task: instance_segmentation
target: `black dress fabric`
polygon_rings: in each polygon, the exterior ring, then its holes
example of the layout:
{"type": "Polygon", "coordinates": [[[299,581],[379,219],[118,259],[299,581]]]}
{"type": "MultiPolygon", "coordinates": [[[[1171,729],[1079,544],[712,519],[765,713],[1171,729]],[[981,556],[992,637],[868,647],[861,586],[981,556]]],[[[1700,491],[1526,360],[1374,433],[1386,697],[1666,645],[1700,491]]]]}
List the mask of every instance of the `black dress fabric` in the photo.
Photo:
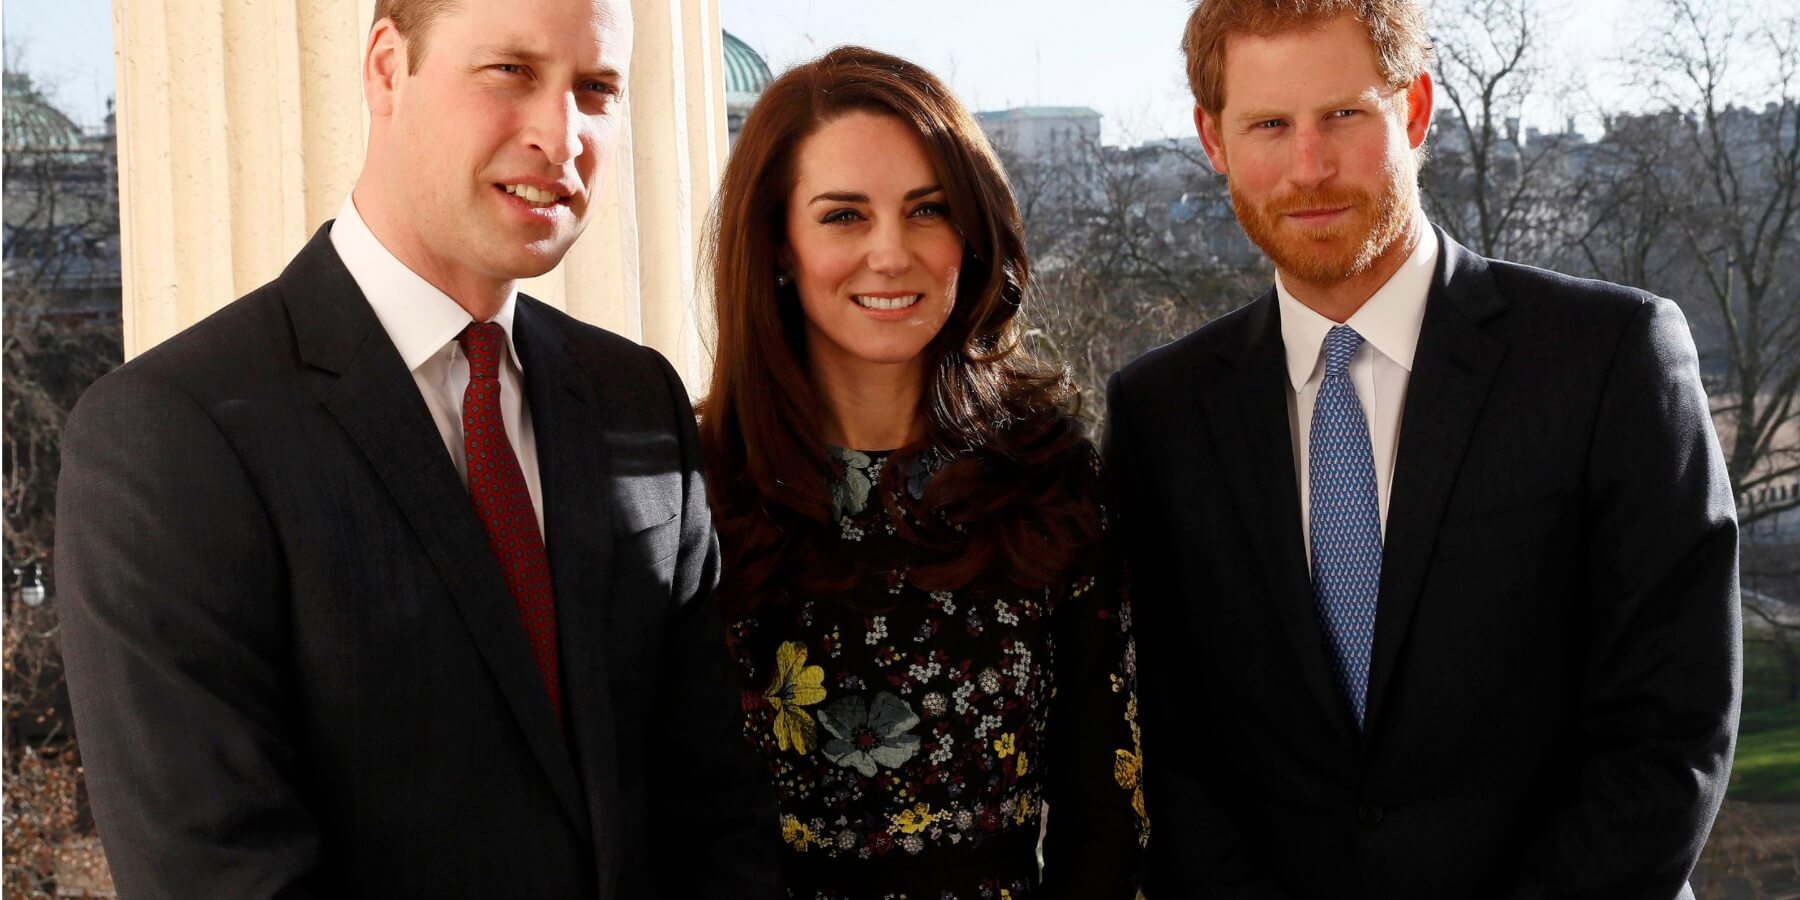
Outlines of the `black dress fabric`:
{"type": "MultiPolygon", "coordinates": [[[[778,794],[790,896],[812,900],[1017,900],[1053,897],[1134,897],[1142,844],[1146,841],[1129,604],[1121,565],[1108,537],[1079,553],[1073,571],[1055,589],[1022,589],[997,570],[958,590],[928,592],[911,584],[907,573],[941,557],[906,539],[896,516],[919,525],[920,499],[938,464],[932,454],[919,454],[905,472],[885,473],[890,453],[833,449],[836,547],[853,566],[858,582],[843,598],[772,598],[731,626],[735,654],[745,676],[744,732],[762,752],[778,794]]],[[[1091,447],[1084,447],[1083,485],[1099,503],[1102,463],[1091,447]]]]}

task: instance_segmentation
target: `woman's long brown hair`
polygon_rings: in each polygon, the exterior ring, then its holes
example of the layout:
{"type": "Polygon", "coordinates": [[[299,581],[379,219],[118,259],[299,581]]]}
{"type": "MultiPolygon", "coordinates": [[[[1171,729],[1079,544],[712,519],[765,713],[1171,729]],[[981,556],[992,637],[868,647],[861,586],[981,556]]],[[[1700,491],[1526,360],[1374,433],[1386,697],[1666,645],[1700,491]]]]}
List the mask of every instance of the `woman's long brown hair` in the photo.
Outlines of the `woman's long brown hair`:
{"type": "Polygon", "coordinates": [[[804,317],[793,287],[777,285],[778,255],[786,239],[788,198],[795,185],[795,155],[803,140],[837,117],[856,110],[893,116],[917,132],[945,191],[950,218],[964,239],[964,257],[951,315],[925,351],[924,438],[894,455],[875,491],[907,540],[938,552],[931,565],[908,572],[909,582],[929,590],[961,589],[982,572],[997,571],[1022,588],[1051,586],[1067,571],[1075,554],[1098,538],[1099,516],[1087,479],[1088,453],[1071,408],[1076,398],[1065,373],[1042,366],[1020,347],[1017,317],[1027,292],[1028,268],[1019,213],[1004,172],[975,120],[931,73],[901,58],[859,47],[841,47],[783,74],[768,86],[744,123],[722,178],[703,268],[711,283],[716,325],[716,360],[710,391],[701,406],[700,435],[710,498],[724,553],[724,579],[716,595],[730,616],[743,616],[776,596],[837,595],[854,581],[842,553],[832,553],[837,526],[829,490],[831,468],[821,420],[822,397],[808,378],[804,317]],[[949,461],[931,480],[920,502],[923,527],[908,527],[892,503],[910,465],[926,452],[949,461]]]}

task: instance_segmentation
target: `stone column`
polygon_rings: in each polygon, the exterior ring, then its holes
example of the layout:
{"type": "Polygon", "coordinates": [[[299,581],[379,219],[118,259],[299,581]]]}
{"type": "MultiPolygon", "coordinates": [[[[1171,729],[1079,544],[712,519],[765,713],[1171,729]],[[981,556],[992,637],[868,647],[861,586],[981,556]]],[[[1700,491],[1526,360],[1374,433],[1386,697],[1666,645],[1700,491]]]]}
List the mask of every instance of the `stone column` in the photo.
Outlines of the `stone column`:
{"type": "MultiPolygon", "coordinates": [[[[125,344],[127,356],[141,352],[276,276],[317,227],[334,215],[359,173],[368,127],[358,70],[375,0],[114,0],[125,344]]],[[[557,269],[521,284],[521,289],[585,320],[643,342],[666,354],[697,394],[709,368],[696,321],[695,252],[726,148],[719,0],[632,0],[636,33],[618,168],[597,198],[588,230],[557,269]]]]}

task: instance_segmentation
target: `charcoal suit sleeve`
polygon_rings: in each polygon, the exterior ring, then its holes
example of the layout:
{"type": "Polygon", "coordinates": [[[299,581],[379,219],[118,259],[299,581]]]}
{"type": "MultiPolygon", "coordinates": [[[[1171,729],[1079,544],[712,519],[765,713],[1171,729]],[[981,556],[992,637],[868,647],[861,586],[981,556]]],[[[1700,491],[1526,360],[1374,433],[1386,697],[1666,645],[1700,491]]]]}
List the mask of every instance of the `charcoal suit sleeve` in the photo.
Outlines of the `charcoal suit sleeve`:
{"type": "Polygon", "coordinates": [[[656,356],[673,400],[682,453],[681,541],[676,561],[673,594],[676,607],[664,635],[658,699],[653,707],[660,719],[650,730],[657,743],[649,752],[653,790],[661,795],[650,804],[656,832],[657,875],[664,897],[752,900],[785,896],[779,871],[779,836],[774,795],[752,747],[742,739],[739,683],[724,642],[725,629],[711,594],[719,578],[720,552],[702,481],[695,417],[680,380],[667,361],[656,356]]]}
{"type": "Polygon", "coordinates": [[[1144,433],[1131,416],[1132,389],[1116,374],[1108,384],[1108,413],[1103,449],[1113,502],[1116,507],[1131,593],[1137,656],[1138,693],[1145,803],[1150,827],[1143,890],[1148,900],[1187,900],[1191,898],[1277,900],[1286,896],[1266,872],[1259,870],[1232,812],[1220,801],[1218,780],[1231,774],[1208,750],[1219,742],[1202,717],[1192,714],[1189,657],[1193,650],[1181,641],[1193,632],[1184,603],[1204,590],[1204,586],[1166,584],[1167,535],[1181,530],[1154,518],[1154,498],[1161,489],[1159,474],[1142,466],[1137,435],[1144,433]]]}
{"type": "Polygon", "coordinates": [[[1733,497],[1701,383],[1694,345],[1680,311],[1669,300],[1645,300],[1615,352],[1592,440],[1583,504],[1587,566],[1586,653],[1579,719],[1579,766],[1573,791],[1552,814],[1528,851],[1514,897],[1670,898],[1686,895],[1686,884],[1726,790],[1742,691],[1737,535],[1733,497]]]}
{"type": "Polygon", "coordinates": [[[79,402],[63,432],[55,568],[64,660],[89,793],[107,858],[121,898],[206,897],[297,898],[321,858],[318,826],[300,799],[301,764],[293,695],[283,663],[289,649],[282,561],[273,530],[243,466],[209,414],[182,392],[129,368],[99,381],[79,402]]]}

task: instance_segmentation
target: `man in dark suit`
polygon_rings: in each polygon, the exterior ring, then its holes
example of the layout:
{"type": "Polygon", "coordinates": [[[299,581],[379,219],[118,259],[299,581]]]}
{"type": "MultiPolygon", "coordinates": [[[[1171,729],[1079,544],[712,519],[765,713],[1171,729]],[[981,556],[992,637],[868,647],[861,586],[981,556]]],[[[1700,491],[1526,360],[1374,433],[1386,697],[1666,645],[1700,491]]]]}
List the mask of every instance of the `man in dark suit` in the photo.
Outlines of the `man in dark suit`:
{"type": "Polygon", "coordinates": [[[1149,898],[1667,898],[1692,896],[1686,882],[1726,789],[1741,681],[1735,511],[1686,324],[1674,304],[1643,292],[1477,257],[1426,223],[1417,201],[1416,165],[1430,122],[1432,94],[1424,20],[1416,1],[1200,0],[1184,41],[1203,149],[1229,183],[1239,221],[1277,269],[1273,291],[1123,369],[1110,383],[1108,453],[1131,539],[1148,812],[1154,828],[1145,890],[1149,898]]]}
{"type": "Polygon", "coordinates": [[[736,691],[709,596],[718,564],[685,389],[661,356],[515,293],[515,280],[550,270],[577,236],[616,145],[631,40],[628,4],[618,0],[381,0],[362,69],[372,117],[368,157],[352,196],[277,279],[99,381],[71,416],[65,436],[57,568],[67,670],[95,816],[122,897],[776,897],[774,800],[738,727],[736,691]]]}

